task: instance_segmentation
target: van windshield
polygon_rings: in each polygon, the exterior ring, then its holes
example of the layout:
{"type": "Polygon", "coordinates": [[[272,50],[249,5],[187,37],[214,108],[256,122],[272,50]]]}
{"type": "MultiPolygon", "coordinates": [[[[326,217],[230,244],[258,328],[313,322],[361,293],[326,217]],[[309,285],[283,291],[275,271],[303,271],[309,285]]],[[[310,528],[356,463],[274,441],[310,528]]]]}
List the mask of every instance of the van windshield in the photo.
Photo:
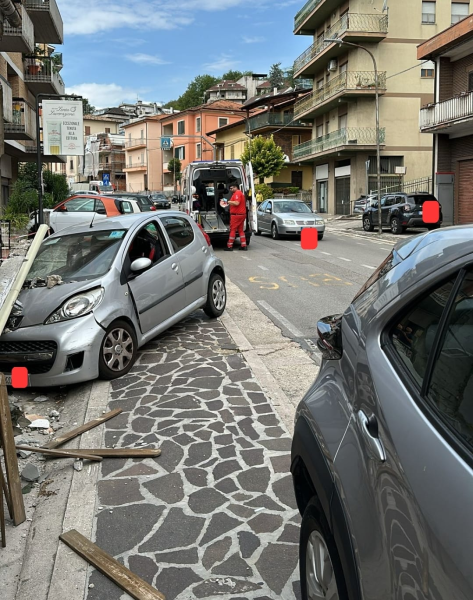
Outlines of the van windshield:
{"type": "Polygon", "coordinates": [[[113,192],[113,187],[110,185],[98,185],[99,190],[102,192],[113,192]]]}

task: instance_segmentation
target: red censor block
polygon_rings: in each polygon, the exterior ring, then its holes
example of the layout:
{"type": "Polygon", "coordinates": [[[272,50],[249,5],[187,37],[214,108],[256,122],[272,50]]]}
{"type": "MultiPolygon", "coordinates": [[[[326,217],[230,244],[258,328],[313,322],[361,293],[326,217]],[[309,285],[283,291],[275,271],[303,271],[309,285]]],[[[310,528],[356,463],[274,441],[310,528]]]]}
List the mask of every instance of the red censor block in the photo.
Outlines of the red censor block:
{"type": "Polygon", "coordinates": [[[11,384],[13,388],[17,388],[19,389],[28,387],[28,372],[27,368],[23,367],[13,367],[11,373],[11,384]]]}
{"type": "Polygon", "coordinates": [[[307,250],[313,250],[317,248],[318,242],[318,233],[316,229],[306,228],[301,230],[301,245],[302,249],[307,250]]]}
{"type": "Polygon", "coordinates": [[[434,200],[425,200],[422,206],[422,212],[423,222],[427,224],[432,224],[438,222],[440,217],[440,207],[438,201],[434,200]]]}

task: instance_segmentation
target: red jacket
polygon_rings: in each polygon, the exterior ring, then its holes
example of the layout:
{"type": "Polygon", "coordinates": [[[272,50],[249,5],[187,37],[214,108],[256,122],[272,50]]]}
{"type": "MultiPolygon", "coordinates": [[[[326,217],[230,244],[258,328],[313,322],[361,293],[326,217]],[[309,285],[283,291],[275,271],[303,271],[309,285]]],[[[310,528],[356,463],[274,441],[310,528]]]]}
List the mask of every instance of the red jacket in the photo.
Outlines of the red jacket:
{"type": "Polygon", "coordinates": [[[237,215],[241,215],[246,214],[246,202],[244,194],[239,190],[238,190],[232,195],[231,200],[233,202],[238,202],[238,205],[230,205],[230,214],[237,215]]]}

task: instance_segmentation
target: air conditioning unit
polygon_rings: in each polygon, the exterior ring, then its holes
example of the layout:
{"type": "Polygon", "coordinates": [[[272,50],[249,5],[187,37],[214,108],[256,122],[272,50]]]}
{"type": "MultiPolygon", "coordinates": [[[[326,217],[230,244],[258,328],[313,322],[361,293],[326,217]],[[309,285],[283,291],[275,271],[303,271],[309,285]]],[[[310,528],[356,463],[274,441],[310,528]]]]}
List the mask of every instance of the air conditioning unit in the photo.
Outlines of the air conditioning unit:
{"type": "Polygon", "coordinates": [[[328,71],[331,72],[336,71],[338,66],[337,60],[335,59],[333,60],[331,60],[328,64],[328,71]]]}

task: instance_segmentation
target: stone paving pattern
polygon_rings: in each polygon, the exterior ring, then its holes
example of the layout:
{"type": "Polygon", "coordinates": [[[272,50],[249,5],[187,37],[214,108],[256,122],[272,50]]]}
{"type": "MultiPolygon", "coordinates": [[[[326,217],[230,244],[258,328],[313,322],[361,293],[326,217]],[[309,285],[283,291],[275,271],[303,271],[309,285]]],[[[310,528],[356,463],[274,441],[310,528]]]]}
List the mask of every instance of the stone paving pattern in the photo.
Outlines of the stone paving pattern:
{"type": "MultiPolygon", "coordinates": [[[[208,599],[258,600],[299,598],[298,563],[299,518],[289,472],[291,439],[223,326],[196,313],[143,348],[138,363],[125,378],[113,382],[109,409],[122,408],[124,412],[106,424],[105,447],[139,447],[143,445],[159,446],[163,452],[159,458],[141,460],[109,459],[102,462],[102,476],[99,482],[95,540],[98,545],[163,593],[167,600],[208,599]]],[[[91,570],[87,600],[122,600],[129,597],[97,571],[91,570]]]]}

